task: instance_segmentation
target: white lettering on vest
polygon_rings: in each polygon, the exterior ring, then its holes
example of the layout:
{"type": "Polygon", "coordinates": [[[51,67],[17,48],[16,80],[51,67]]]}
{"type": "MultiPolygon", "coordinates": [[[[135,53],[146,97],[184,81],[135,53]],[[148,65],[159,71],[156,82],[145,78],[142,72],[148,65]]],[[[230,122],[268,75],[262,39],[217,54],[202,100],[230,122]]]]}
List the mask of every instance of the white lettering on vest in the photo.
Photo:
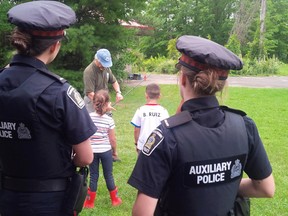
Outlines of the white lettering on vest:
{"type": "Polygon", "coordinates": [[[10,131],[0,130],[0,137],[3,138],[8,138],[12,139],[12,131],[10,131]]]}
{"type": "Polygon", "coordinates": [[[8,122],[0,122],[0,129],[11,130],[15,130],[16,128],[16,123],[8,122]]]}
{"type": "Polygon", "coordinates": [[[204,183],[202,184],[207,184],[211,183],[220,182],[225,180],[225,173],[223,172],[221,173],[212,174],[206,175],[198,175],[197,178],[197,184],[204,183]]]}
{"type": "Polygon", "coordinates": [[[196,175],[205,174],[216,173],[225,171],[230,170],[231,165],[231,161],[227,161],[227,162],[218,163],[214,164],[200,165],[195,166],[191,166],[189,174],[191,175],[192,174],[196,175]]]}

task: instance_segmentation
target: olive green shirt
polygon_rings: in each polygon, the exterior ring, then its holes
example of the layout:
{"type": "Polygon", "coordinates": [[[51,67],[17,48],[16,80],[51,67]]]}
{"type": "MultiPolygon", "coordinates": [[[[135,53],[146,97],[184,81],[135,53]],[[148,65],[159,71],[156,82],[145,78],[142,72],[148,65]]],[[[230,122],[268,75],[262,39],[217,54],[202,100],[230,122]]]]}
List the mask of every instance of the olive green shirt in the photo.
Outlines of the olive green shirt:
{"type": "Polygon", "coordinates": [[[112,72],[110,68],[106,68],[102,71],[97,67],[94,61],[93,62],[89,64],[86,68],[83,73],[84,89],[84,94],[86,95],[91,92],[95,92],[101,89],[107,89],[108,91],[108,83],[112,84],[116,82],[116,79],[112,72]]]}

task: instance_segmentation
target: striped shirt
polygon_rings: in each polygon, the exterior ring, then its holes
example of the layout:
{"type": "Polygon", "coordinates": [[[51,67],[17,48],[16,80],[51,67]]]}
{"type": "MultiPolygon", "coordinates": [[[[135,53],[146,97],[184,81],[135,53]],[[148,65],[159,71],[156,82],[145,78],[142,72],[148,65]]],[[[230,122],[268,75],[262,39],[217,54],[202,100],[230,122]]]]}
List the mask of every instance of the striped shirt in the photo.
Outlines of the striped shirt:
{"type": "Polygon", "coordinates": [[[91,145],[92,145],[93,153],[102,153],[110,150],[111,149],[111,145],[109,140],[109,136],[108,134],[110,129],[114,129],[115,128],[115,124],[113,118],[105,114],[101,116],[95,112],[93,112],[89,114],[92,119],[92,120],[97,127],[97,131],[90,137],[91,145]]]}

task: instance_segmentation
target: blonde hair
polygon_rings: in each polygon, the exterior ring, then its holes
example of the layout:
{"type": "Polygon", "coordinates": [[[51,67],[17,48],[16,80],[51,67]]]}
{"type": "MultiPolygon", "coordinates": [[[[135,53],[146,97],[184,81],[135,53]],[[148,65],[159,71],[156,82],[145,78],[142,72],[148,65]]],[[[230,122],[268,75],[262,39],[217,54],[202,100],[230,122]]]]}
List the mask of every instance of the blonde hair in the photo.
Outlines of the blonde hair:
{"type": "Polygon", "coordinates": [[[110,97],[108,91],[106,90],[98,90],[94,95],[93,102],[94,108],[96,112],[97,113],[102,116],[103,115],[107,112],[107,110],[108,102],[110,101],[110,97]]]}
{"type": "Polygon", "coordinates": [[[181,69],[182,73],[186,75],[191,86],[194,92],[198,95],[206,96],[213,95],[214,95],[218,92],[222,91],[226,83],[226,80],[220,80],[219,77],[219,71],[211,69],[201,71],[197,73],[192,70],[182,66],[181,69]]]}

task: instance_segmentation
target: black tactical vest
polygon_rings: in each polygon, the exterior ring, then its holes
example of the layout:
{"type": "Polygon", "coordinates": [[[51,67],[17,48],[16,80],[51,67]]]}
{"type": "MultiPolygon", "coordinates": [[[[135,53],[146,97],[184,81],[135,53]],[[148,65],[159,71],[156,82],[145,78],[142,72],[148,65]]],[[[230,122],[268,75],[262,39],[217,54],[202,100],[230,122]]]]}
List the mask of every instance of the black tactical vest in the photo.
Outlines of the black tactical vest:
{"type": "MultiPolygon", "coordinates": [[[[52,83],[59,82],[59,89],[66,81],[53,74],[46,70],[40,71],[35,68],[21,65],[15,66],[23,70],[35,70],[30,77],[25,80],[16,88],[6,91],[0,90],[0,153],[0,157],[3,167],[3,175],[18,178],[36,178],[40,179],[53,178],[59,178],[71,176],[74,168],[71,162],[71,146],[66,145],[60,129],[44,123],[39,118],[36,107],[39,97],[52,83]]],[[[50,103],[46,106],[53,106],[50,103]]]]}
{"type": "Polygon", "coordinates": [[[246,161],[248,152],[248,139],[244,121],[242,116],[225,110],[225,119],[222,125],[216,128],[210,128],[204,127],[198,124],[189,117],[190,113],[185,111],[187,115],[181,119],[186,119],[184,124],[180,126],[176,126],[162,122],[162,126],[170,128],[169,132],[173,133],[177,141],[177,161],[175,166],[158,203],[156,212],[161,212],[160,214],[156,213],[155,215],[178,216],[192,216],[226,215],[233,205],[246,161]]]}

